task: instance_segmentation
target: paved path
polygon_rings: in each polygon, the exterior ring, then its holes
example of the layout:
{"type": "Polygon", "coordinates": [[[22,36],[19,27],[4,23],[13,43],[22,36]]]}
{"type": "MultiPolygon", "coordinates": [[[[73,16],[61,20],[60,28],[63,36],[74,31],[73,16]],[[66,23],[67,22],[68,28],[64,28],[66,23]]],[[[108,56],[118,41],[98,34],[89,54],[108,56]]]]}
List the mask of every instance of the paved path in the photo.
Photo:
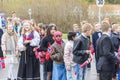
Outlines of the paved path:
{"type": "MultiPolygon", "coordinates": [[[[91,69],[87,70],[86,76],[86,80],[99,80],[96,73],[95,63],[94,59],[91,65],[91,69]]],[[[7,80],[7,69],[2,69],[4,70],[0,70],[0,80],[7,80]]],[[[17,66],[19,65],[16,65],[16,73],[17,71],[17,66]]]]}
{"type": "MultiPolygon", "coordinates": [[[[96,73],[95,62],[94,58],[91,65],[91,69],[89,70],[87,70],[86,79],[87,80],[99,80],[96,73]]],[[[0,70],[0,80],[7,80],[7,69],[2,69],[4,70],[0,70]]],[[[16,66],[16,72],[17,74],[17,69],[18,63],[16,66]]],[[[65,41],[66,43],[66,40],[65,41]]]]}

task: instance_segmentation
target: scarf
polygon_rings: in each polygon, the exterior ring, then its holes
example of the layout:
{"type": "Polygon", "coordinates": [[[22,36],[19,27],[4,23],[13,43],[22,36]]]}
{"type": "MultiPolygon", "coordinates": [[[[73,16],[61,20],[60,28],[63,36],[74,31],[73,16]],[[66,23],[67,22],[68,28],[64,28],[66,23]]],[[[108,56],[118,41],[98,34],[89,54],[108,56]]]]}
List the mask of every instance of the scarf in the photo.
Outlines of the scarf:
{"type": "Polygon", "coordinates": [[[33,30],[31,33],[27,35],[28,34],[24,34],[23,37],[24,41],[27,40],[32,40],[34,37],[33,30]]]}
{"type": "Polygon", "coordinates": [[[55,32],[54,33],[54,39],[56,43],[60,46],[61,46],[62,42],[62,32],[58,31],[57,31],[55,32]],[[59,38],[61,39],[57,40],[57,36],[61,37],[59,38]]]}

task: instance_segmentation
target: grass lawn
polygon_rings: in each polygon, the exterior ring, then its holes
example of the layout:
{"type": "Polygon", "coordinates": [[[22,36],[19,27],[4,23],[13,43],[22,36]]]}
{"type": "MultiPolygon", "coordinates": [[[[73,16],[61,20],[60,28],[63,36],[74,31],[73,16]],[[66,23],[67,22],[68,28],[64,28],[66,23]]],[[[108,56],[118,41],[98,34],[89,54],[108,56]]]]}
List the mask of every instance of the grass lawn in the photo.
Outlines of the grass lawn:
{"type": "Polygon", "coordinates": [[[65,33],[64,32],[62,38],[65,39],[67,39],[67,34],[65,33]]]}

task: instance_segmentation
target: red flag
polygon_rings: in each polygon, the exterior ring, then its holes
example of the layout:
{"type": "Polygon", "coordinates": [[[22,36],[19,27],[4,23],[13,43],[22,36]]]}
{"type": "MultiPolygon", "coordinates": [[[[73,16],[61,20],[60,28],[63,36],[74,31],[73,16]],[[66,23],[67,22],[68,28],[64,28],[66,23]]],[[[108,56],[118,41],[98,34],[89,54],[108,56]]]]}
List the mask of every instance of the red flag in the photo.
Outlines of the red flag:
{"type": "Polygon", "coordinates": [[[6,68],[5,67],[4,57],[1,57],[0,60],[0,68],[2,69],[6,68]]]}
{"type": "Polygon", "coordinates": [[[89,50],[91,50],[91,53],[94,54],[94,49],[91,41],[90,45],[89,50]]]}

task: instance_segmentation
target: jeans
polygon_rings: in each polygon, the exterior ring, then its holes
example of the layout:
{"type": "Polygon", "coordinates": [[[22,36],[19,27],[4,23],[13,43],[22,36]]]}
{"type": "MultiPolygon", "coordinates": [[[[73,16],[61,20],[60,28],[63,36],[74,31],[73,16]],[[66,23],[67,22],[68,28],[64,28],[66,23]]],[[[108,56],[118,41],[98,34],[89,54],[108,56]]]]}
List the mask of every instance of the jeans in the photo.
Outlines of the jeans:
{"type": "Polygon", "coordinates": [[[83,67],[85,68],[80,68],[80,64],[77,64],[73,67],[76,75],[76,80],[85,80],[85,77],[87,66],[83,67]]]}
{"type": "Polygon", "coordinates": [[[71,70],[70,71],[66,71],[67,79],[68,80],[75,80],[75,76],[76,78],[74,68],[73,67],[75,66],[71,66],[71,70]]]}
{"type": "Polygon", "coordinates": [[[119,68],[118,75],[118,80],[120,80],[120,70],[119,68]]]}
{"type": "Polygon", "coordinates": [[[53,63],[53,69],[52,76],[52,80],[67,80],[66,77],[66,72],[65,65],[63,64],[57,64],[53,63]]]}

